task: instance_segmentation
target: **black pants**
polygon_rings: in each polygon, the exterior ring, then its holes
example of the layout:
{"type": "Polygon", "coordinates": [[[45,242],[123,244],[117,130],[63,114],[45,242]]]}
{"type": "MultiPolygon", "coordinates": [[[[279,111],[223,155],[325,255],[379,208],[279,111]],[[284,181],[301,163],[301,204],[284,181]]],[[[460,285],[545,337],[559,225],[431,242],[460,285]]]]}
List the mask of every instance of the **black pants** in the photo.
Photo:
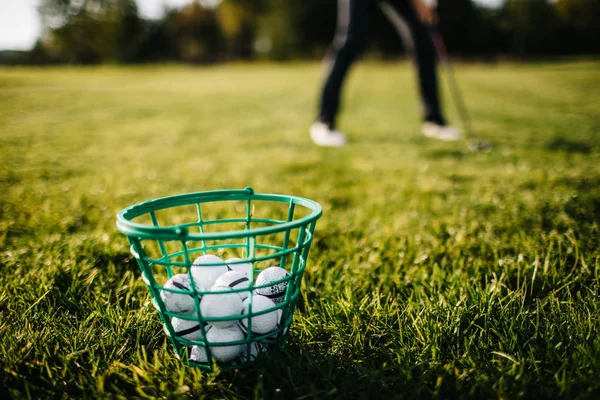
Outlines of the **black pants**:
{"type": "MultiPolygon", "coordinates": [[[[373,0],[338,0],[338,18],[336,35],[333,45],[333,60],[322,93],[319,120],[328,124],[333,130],[340,103],[340,94],[343,82],[351,65],[356,59],[365,46],[370,24],[379,1],[373,0]]],[[[421,22],[409,0],[387,0],[382,7],[386,7],[389,13],[385,13],[392,23],[397,23],[391,14],[401,17],[410,32],[412,39],[412,46],[415,53],[419,76],[420,92],[424,107],[424,120],[445,124],[440,108],[436,70],[436,60],[435,49],[428,28],[421,22]]]]}

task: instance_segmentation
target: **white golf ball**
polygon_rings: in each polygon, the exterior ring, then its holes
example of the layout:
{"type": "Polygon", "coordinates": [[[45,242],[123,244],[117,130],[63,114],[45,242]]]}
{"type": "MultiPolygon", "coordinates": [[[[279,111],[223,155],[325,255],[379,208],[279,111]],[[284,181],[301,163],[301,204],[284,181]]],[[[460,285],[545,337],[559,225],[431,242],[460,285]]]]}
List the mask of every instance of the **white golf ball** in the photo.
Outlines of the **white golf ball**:
{"type": "MultiPolygon", "coordinates": [[[[193,294],[183,293],[177,293],[165,290],[161,290],[160,293],[161,298],[167,310],[171,312],[190,315],[196,312],[193,294]]],[[[191,291],[192,284],[191,286],[190,278],[188,274],[178,274],[171,277],[162,288],[170,289],[174,289],[182,291],[191,291]]],[[[202,286],[195,280],[196,291],[203,291],[202,286]]]]}
{"type": "MultiPolygon", "coordinates": [[[[236,271],[228,271],[220,276],[215,282],[215,286],[229,287],[236,290],[239,289],[248,288],[250,285],[250,281],[244,273],[236,271]]],[[[249,295],[249,290],[236,292],[240,296],[242,300],[246,299],[249,295]]]]}
{"type": "MultiPolygon", "coordinates": [[[[283,302],[285,298],[286,290],[288,285],[288,281],[284,281],[273,285],[255,289],[256,292],[271,299],[274,303],[279,304],[283,302]]],[[[256,286],[261,286],[269,284],[269,283],[283,279],[289,276],[289,273],[281,267],[273,266],[261,271],[256,280],[256,286]]]]}
{"type": "MultiPolygon", "coordinates": [[[[252,327],[251,328],[253,333],[260,334],[265,334],[273,330],[277,327],[278,317],[277,309],[264,314],[251,316],[252,327]]],[[[267,297],[256,294],[252,296],[252,312],[255,313],[263,311],[276,306],[275,303],[267,297]]],[[[250,297],[249,299],[244,300],[242,314],[245,314],[249,313],[250,305],[250,297]]],[[[243,331],[247,332],[248,326],[248,318],[243,318],[240,322],[243,331]]]]}
{"type": "MultiPolygon", "coordinates": [[[[263,339],[261,342],[267,345],[272,345],[276,343],[279,335],[279,331],[276,335],[263,339]]],[[[282,321],[282,317],[283,313],[281,309],[277,309],[277,324],[275,329],[278,329],[282,327],[285,323],[285,321],[282,321]]],[[[288,327],[285,327],[281,333],[281,335],[285,335],[288,331],[288,327]]]]}
{"type": "Polygon", "coordinates": [[[198,320],[190,320],[174,317],[171,320],[171,322],[175,335],[175,336],[183,338],[192,341],[197,341],[202,339],[202,332],[201,327],[198,320]]]}
{"type": "MultiPolygon", "coordinates": [[[[208,293],[203,296],[199,306],[203,317],[206,318],[220,318],[233,316],[241,314],[242,306],[242,298],[229,287],[224,287],[214,286],[209,289],[209,292],[223,291],[227,291],[227,293],[208,293]]],[[[207,321],[215,327],[223,328],[235,324],[238,320],[225,320],[221,321],[217,320],[207,321]]]]}
{"type": "Polygon", "coordinates": [[[205,288],[209,288],[214,285],[215,282],[219,276],[228,271],[227,264],[219,257],[214,255],[206,254],[195,259],[191,267],[191,273],[196,283],[205,288]]]}
{"type": "Polygon", "coordinates": [[[240,341],[244,339],[244,335],[237,325],[234,325],[229,327],[221,328],[214,326],[206,332],[206,340],[210,347],[211,355],[218,360],[224,362],[233,360],[237,358],[242,354],[243,348],[243,344],[222,346],[213,346],[217,343],[240,341]]]}
{"type": "Polygon", "coordinates": [[[208,362],[208,358],[205,347],[203,346],[198,346],[196,345],[192,347],[191,354],[189,358],[190,361],[197,363],[206,363],[208,362]]]}
{"type": "Polygon", "coordinates": [[[239,258],[230,258],[225,261],[228,265],[229,269],[235,271],[245,274],[248,278],[253,279],[253,268],[252,263],[238,263],[244,261],[243,259],[239,258]]]}

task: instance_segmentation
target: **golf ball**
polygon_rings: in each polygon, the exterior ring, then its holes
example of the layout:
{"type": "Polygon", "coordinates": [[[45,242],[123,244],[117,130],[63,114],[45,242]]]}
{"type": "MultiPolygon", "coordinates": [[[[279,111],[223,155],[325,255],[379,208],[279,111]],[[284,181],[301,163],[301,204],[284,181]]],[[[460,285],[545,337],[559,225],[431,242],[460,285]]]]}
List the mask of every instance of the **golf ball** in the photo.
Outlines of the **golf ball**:
{"type": "Polygon", "coordinates": [[[278,281],[289,276],[289,273],[281,267],[273,266],[266,269],[260,272],[256,279],[257,293],[270,299],[275,303],[279,304],[283,302],[285,298],[286,290],[288,285],[288,281],[284,281],[279,283],[268,286],[264,286],[272,282],[278,281]]]}
{"type": "MultiPolygon", "coordinates": [[[[167,310],[171,312],[189,315],[193,314],[195,311],[195,303],[193,294],[189,293],[185,293],[182,291],[191,291],[191,284],[189,274],[178,274],[173,276],[167,281],[163,287],[165,289],[174,289],[176,292],[165,290],[161,290],[160,293],[161,298],[167,310]]],[[[203,291],[202,286],[195,280],[196,291],[203,291]]]]}
{"type": "MultiPolygon", "coordinates": [[[[220,318],[240,315],[242,308],[242,298],[229,287],[214,286],[209,289],[209,292],[218,292],[225,291],[225,293],[208,293],[204,295],[200,303],[200,308],[203,318],[220,318]]],[[[238,320],[210,320],[209,323],[215,327],[223,328],[235,324],[238,320]]]]}
{"type": "Polygon", "coordinates": [[[215,282],[219,276],[228,271],[227,265],[220,257],[210,254],[206,254],[195,259],[191,267],[191,273],[196,283],[205,288],[209,288],[214,285],[215,282]]]}

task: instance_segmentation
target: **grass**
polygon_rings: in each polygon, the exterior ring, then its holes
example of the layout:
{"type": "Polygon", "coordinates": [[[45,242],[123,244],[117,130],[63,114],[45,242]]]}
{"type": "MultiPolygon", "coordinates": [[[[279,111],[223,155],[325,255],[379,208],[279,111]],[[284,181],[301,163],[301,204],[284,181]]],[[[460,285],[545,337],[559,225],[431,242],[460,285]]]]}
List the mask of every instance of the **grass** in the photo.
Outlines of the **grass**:
{"type": "MultiPolygon", "coordinates": [[[[345,149],[317,149],[308,139],[307,128],[314,117],[322,69],[317,64],[243,65],[203,68],[172,66],[33,69],[0,69],[0,392],[13,398],[125,398],[136,397],[189,398],[596,398],[600,393],[600,137],[600,66],[599,62],[528,65],[457,66],[457,74],[479,135],[495,143],[492,153],[469,153],[465,143],[439,143],[420,136],[414,73],[410,65],[363,63],[353,70],[346,88],[340,126],[352,140],[345,149]],[[208,373],[184,366],[173,356],[134,259],[129,255],[126,238],[115,229],[115,213],[132,203],[173,194],[224,188],[243,188],[251,184],[257,192],[296,194],[321,202],[325,215],[319,220],[287,351],[246,370],[208,373]]],[[[457,121],[446,92],[450,120],[457,121]]]]}

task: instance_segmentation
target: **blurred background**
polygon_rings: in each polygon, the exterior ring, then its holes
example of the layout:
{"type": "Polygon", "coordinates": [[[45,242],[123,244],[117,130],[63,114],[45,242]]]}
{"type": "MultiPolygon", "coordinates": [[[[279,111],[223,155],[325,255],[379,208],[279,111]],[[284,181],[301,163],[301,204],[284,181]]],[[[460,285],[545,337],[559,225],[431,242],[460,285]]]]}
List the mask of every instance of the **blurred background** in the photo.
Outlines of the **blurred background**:
{"type": "MultiPolygon", "coordinates": [[[[244,60],[267,59],[276,60],[319,59],[329,46],[334,35],[337,0],[41,0],[0,0],[0,64],[56,64],[144,63],[157,62],[211,63],[244,60]]],[[[600,0],[438,0],[441,29],[450,52],[458,57],[470,60],[491,62],[502,59],[534,59],[600,54],[600,0]]],[[[366,56],[383,59],[402,57],[405,49],[390,23],[384,22],[384,15],[379,11],[371,33],[371,40],[366,56]]]]}

